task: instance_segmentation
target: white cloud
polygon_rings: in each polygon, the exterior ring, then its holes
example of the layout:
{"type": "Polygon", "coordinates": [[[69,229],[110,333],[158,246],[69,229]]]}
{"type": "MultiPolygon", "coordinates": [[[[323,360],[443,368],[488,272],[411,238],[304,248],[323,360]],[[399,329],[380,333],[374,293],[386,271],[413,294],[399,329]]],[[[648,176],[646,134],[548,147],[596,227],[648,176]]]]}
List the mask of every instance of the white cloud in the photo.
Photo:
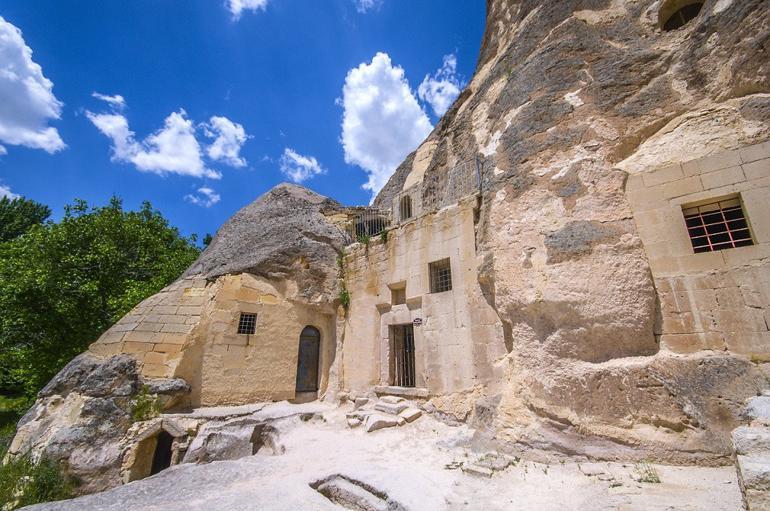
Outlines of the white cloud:
{"type": "Polygon", "coordinates": [[[0,155],[6,155],[7,153],[7,151],[5,147],[1,145],[0,146],[0,155]]]}
{"type": "Polygon", "coordinates": [[[441,117],[448,109],[461,92],[462,85],[456,73],[457,63],[456,56],[452,54],[444,56],[442,67],[432,76],[426,75],[418,90],[419,98],[430,105],[436,116],[441,117]]]}
{"type": "Polygon", "coordinates": [[[353,0],[356,6],[356,10],[360,13],[365,13],[370,10],[374,9],[378,9],[382,4],[382,0],[353,0]]]}
{"type": "Polygon", "coordinates": [[[113,95],[113,96],[101,94],[97,92],[93,92],[92,97],[100,100],[106,102],[118,110],[122,110],[126,105],[124,97],[120,95],[113,95]]]}
{"type": "Polygon", "coordinates": [[[227,0],[226,6],[232,14],[234,20],[238,20],[243,12],[243,11],[248,10],[255,12],[258,10],[265,10],[269,0],[227,0]]]}
{"type": "Polygon", "coordinates": [[[309,156],[304,156],[289,148],[285,148],[284,152],[280,160],[280,169],[282,173],[292,181],[296,183],[301,183],[315,176],[326,172],[317,161],[315,157],[309,156]]]}
{"type": "Polygon", "coordinates": [[[191,203],[203,207],[208,208],[221,201],[221,196],[212,189],[204,186],[198,189],[197,191],[200,195],[187,194],[184,198],[191,203]]]}
{"type": "Polygon", "coordinates": [[[341,140],[347,163],[357,165],[369,173],[369,179],[364,188],[370,190],[375,194],[382,188],[395,169],[411,151],[415,149],[432,130],[432,125],[411,90],[401,67],[392,65],[390,57],[385,53],[376,53],[370,64],[363,63],[348,72],[343,89],[342,105],[344,109],[341,140]]]}
{"type": "Polygon", "coordinates": [[[247,163],[245,159],[239,155],[241,148],[248,138],[242,125],[233,122],[225,117],[217,116],[212,116],[208,124],[203,125],[204,131],[207,137],[215,138],[213,143],[209,145],[206,151],[209,158],[216,161],[221,161],[233,167],[244,167],[247,163]]]}
{"type": "Polygon", "coordinates": [[[62,104],[52,93],[53,83],[43,75],[41,66],[32,60],[32,50],[26,44],[19,29],[0,16],[0,141],[10,145],[19,145],[54,153],[66,147],[57,130],[47,125],[49,120],[60,119],[62,104]]]}
{"type": "Polygon", "coordinates": [[[129,128],[127,117],[117,113],[97,114],[87,111],[86,115],[97,128],[113,141],[113,160],[133,163],[140,171],[156,173],[162,175],[169,173],[196,177],[221,178],[221,174],[214,170],[207,168],[203,161],[201,147],[195,136],[194,124],[187,118],[184,110],[172,113],[165,119],[164,126],[141,142],[136,141],[135,135],[129,128]]]}
{"type": "Polygon", "coordinates": [[[12,193],[9,187],[4,185],[0,185],[0,198],[5,197],[12,200],[17,198],[20,196],[19,195],[12,193]]]}

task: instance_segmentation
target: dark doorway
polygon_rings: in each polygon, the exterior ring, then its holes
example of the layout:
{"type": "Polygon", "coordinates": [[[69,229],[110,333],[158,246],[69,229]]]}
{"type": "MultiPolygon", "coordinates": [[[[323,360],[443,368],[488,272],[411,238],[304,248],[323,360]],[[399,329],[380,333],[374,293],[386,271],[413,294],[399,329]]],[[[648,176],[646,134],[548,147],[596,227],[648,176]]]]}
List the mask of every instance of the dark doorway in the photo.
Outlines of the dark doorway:
{"type": "Polygon", "coordinates": [[[150,475],[156,474],[170,467],[172,454],[172,446],[174,437],[165,431],[161,431],[157,437],[157,441],[152,464],[150,475]]]}
{"type": "Polygon", "coordinates": [[[414,336],[414,328],[412,324],[406,324],[393,326],[394,368],[394,385],[404,387],[415,387],[415,359],[414,336]]]}
{"type": "Polygon", "coordinates": [[[311,326],[306,326],[300,335],[297,367],[296,388],[296,393],[307,392],[316,392],[318,388],[319,358],[321,336],[319,330],[311,326]]]}

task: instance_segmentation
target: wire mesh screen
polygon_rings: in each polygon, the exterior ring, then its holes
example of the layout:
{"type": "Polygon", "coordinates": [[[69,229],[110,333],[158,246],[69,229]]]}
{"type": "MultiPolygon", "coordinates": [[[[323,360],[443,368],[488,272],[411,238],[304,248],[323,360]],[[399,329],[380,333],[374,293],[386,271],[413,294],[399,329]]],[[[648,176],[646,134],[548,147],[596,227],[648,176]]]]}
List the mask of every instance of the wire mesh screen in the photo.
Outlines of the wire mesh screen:
{"type": "Polygon", "coordinates": [[[348,227],[348,231],[352,239],[355,240],[362,238],[374,236],[383,232],[390,226],[390,211],[382,210],[375,208],[358,208],[353,214],[348,227]]]}
{"type": "Polygon", "coordinates": [[[489,162],[475,158],[461,163],[446,172],[433,174],[424,177],[423,181],[399,193],[394,197],[391,210],[394,223],[400,224],[422,214],[459,202],[462,198],[480,192],[482,170],[489,162]]]}

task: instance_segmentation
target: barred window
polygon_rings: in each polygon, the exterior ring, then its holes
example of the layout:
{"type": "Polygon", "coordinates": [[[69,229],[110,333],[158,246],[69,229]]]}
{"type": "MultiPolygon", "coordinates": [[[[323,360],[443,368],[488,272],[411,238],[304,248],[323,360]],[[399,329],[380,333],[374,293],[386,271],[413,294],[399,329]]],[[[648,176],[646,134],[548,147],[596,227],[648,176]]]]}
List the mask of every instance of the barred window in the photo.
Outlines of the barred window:
{"type": "Polygon", "coordinates": [[[429,263],[430,287],[431,293],[438,293],[452,290],[451,270],[449,258],[445,259],[429,263]]]}
{"type": "Polygon", "coordinates": [[[256,325],[256,321],[257,315],[253,313],[241,313],[239,321],[238,330],[238,334],[247,334],[251,335],[255,333],[256,325]]]}
{"type": "Polygon", "coordinates": [[[406,221],[412,217],[412,204],[410,195],[406,195],[401,198],[399,202],[400,218],[401,221],[406,221]]]}
{"type": "Polygon", "coordinates": [[[732,198],[697,206],[684,206],[683,211],[690,239],[695,253],[714,251],[750,245],[754,244],[744,212],[739,197],[732,198]]]}

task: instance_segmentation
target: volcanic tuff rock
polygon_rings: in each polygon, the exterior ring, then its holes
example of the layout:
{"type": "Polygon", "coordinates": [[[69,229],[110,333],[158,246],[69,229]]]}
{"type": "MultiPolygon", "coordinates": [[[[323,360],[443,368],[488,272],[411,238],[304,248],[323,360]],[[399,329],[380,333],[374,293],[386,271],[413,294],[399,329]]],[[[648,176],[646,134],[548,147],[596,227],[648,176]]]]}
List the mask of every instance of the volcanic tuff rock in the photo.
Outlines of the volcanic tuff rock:
{"type": "Polygon", "coordinates": [[[227,274],[248,273],[274,280],[295,279],[303,299],[312,300],[322,296],[331,303],[336,289],[334,280],[338,276],[337,257],[349,240],[347,234],[337,226],[331,223],[323,213],[342,209],[339,203],[300,186],[283,183],[239,211],[222,226],[210,244],[195,263],[184,273],[185,278],[201,276],[211,279],[227,274]]]}
{"type": "Polygon", "coordinates": [[[79,492],[88,493],[105,489],[120,484],[120,471],[123,453],[123,438],[133,422],[131,415],[132,399],[145,384],[155,393],[169,399],[189,391],[189,386],[177,380],[160,380],[144,381],[140,376],[136,359],[129,355],[119,355],[103,359],[84,352],[63,368],[39,394],[36,402],[19,422],[17,434],[10,448],[12,454],[31,453],[34,459],[43,456],[65,463],[69,474],[79,481],[79,492]]]}
{"type": "MultiPolygon", "coordinates": [[[[728,433],[737,423],[743,397],[757,393],[766,381],[752,364],[732,356],[681,356],[659,351],[660,318],[654,281],[624,191],[628,175],[770,139],[770,58],[770,10],[763,0],[706,0],[699,16],[679,30],[661,31],[659,11],[672,1],[570,0],[489,0],[486,30],[475,76],[425,142],[401,164],[374,202],[386,208],[398,192],[414,183],[438,183],[451,168],[474,157],[484,161],[480,213],[476,231],[479,283],[503,323],[509,356],[498,368],[505,375],[487,389],[433,400],[458,417],[473,416],[474,401],[496,396],[501,404],[489,412],[502,437],[571,452],[588,452],[571,430],[597,435],[589,451],[596,456],[620,454],[628,443],[648,448],[665,459],[683,444],[695,458],[709,459],[730,453],[728,433]],[[598,437],[620,442],[603,444],[598,437]]],[[[436,187],[422,185],[423,201],[436,187]]]]}

